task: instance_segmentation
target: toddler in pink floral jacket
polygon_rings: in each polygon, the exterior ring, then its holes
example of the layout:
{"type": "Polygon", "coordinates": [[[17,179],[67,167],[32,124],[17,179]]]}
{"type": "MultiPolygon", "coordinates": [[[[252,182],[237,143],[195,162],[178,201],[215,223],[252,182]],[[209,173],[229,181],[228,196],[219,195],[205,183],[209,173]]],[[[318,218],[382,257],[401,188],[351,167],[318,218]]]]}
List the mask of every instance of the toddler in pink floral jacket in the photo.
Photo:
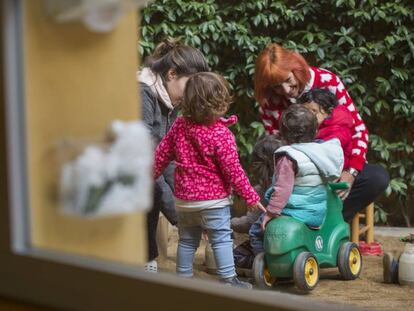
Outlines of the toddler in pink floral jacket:
{"type": "Polygon", "coordinates": [[[202,231],[206,231],[215,256],[217,267],[217,272],[224,283],[240,287],[251,288],[249,283],[242,282],[237,278],[234,266],[233,253],[233,242],[231,237],[230,216],[231,194],[233,189],[243,198],[251,209],[264,209],[260,202],[260,198],[253,188],[240,164],[234,136],[227,127],[238,120],[234,115],[228,120],[221,117],[228,111],[231,100],[226,81],[220,75],[205,72],[195,74],[189,78],[184,93],[182,108],[183,116],[177,118],[171,129],[157,147],[155,155],[155,179],[160,175],[169,162],[175,161],[174,185],[178,218],[179,240],[177,254],[177,274],[186,277],[193,277],[193,260],[195,252],[199,245],[202,231]]]}

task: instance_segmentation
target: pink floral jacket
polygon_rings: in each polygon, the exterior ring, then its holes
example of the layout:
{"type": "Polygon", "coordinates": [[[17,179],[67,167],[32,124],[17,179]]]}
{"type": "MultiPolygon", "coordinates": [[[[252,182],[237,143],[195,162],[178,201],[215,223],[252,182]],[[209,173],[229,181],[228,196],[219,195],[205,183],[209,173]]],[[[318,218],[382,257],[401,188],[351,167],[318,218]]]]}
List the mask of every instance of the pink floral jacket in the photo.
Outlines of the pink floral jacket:
{"type": "Polygon", "coordinates": [[[226,127],[237,122],[237,117],[233,116],[228,119],[221,118],[211,125],[204,125],[196,124],[179,116],[170,130],[157,147],[155,154],[155,168],[154,177],[158,178],[170,161],[176,161],[176,166],[174,176],[174,191],[177,198],[184,200],[201,200],[220,199],[229,196],[233,189],[245,200],[248,205],[254,205],[261,200],[253,188],[240,164],[234,134],[226,127]]]}

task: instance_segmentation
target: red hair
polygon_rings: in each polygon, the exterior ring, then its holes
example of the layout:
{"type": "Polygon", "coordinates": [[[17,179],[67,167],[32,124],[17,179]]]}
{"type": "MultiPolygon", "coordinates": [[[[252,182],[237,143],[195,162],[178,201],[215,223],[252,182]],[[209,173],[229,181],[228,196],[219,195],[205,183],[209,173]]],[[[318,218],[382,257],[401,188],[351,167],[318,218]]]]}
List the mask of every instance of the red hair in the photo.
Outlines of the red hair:
{"type": "Polygon", "coordinates": [[[266,99],[270,97],[272,94],[271,86],[280,84],[286,80],[290,72],[292,72],[298,82],[299,90],[302,91],[310,78],[309,66],[305,59],[298,53],[284,48],[277,44],[274,43],[267,46],[261,53],[257,59],[255,64],[254,87],[255,97],[261,106],[263,106],[266,99]]]}

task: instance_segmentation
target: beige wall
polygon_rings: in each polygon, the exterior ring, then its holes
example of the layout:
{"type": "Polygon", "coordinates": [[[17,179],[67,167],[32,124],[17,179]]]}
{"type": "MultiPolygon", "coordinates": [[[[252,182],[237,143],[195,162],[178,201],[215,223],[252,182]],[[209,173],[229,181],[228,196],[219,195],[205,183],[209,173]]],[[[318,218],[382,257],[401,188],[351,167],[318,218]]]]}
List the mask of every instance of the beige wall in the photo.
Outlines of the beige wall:
{"type": "Polygon", "coordinates": [[[106,34],[89,33],[81,24],[57,24],[49,20],[44,14],[41,0],[25,1],[24,14],[24,61],[25,73],[27,136],[32,242],[37,247],[133,263],[143,263],[145,256],[144,216],[138,214],[110,219],[98,220],[83,220],[62,216],[58,211],[56,188],[59,169],[59,153],[55,144],[65,138],[76,139],[91,139],[101,137],[111,120],[116,119],[130,120],[136,118],[139,113],[137,86],[135,80],[135,73],[137,66],[137,15],[135,11],[125,18],[113,32],[106,34]]]}

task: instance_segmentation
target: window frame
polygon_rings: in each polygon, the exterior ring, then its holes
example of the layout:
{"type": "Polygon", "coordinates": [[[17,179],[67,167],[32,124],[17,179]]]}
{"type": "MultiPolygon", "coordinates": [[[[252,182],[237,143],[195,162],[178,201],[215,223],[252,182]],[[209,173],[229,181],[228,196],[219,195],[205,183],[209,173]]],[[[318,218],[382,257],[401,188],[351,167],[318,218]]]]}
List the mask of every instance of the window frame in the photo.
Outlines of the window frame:
{"type": "Polygon", "coordinates": [[[4,133],[0,138],[0,146],[5,152],[0,157],[0,172],[7,176],[0,187],[0,201],[3,207],[0,212],[0,295],[51,307],[78,310],[136,310],[145,306],[157,309],[177,304],[183,309],[192,309],[195,303],[199,303],[199,310],[206,310],[216,306],[220,309],[225,306],[246,310],[276,310],[306,310],[310,308],[329,310],[331,306],[291,295],[278,293],[270,293],[254,290],[250,291],[227,287],[214,282],[196,279],[183,279],[167,273],[145,273],[141,267],[117,263],[31,247],[30,242],[29,212],[27,170],[25,127],[24,80],[22,27],[24,20],[22,12],[23,0],[3,0],[1,6],[1,59],[0,94],[2,102],[0,115],[4,124],[4,133]],[[154,296],[164,297],[157,300],[154,296]],[[200,304],[203,300],[209,303],[200,304]]]}

